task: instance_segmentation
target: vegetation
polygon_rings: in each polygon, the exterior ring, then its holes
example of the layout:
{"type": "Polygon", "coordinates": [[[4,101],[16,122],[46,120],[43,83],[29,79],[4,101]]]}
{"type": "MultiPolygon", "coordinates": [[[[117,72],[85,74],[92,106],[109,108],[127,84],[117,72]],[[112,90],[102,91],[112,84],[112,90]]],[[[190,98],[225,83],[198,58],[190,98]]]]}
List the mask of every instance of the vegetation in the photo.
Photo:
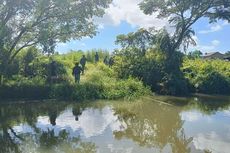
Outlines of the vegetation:
{"type": "Polygon", "coordinates": [[[39,46],[43,48],[43,52],[49,55],[53,53],[55,46],[57,42],[65,42],[71,39],[81,39],[82,37],[89,36],[91,37],[95,35],[96,25],[94,25],[92,18],[97,16],[98,18],[104,14],[104,9],[108,7],[108,4],[112,1],[108,0],[84,1],[76,2],[72,0],[22,0],[18,1],[12,0],[1,0],[0,5],[0,51],[0,70],[1,80],[6,74],[6,70],[10,67],[18,53],[24,48],[31,46],[39,46]]]}
{"type": "Polygon", "coordinates": [[[188,82],[184,77],[181,71],[180,72],[180,67],[182,63],[182,59],[183,55],[180,51],[176,51],[172,53],[168,46],[170,41],[166,30],[162,30],[155,34],[149,32],[141,29],[135,33],[130,33],[126,36],[127,35],[121,35],[117,37],[117,42],[123,46],[122,50],[116,52],[117,58],[118,56],[118,61],[115,65],[116,69],[120,75],[120,77],[134,76],[142,80],[146,84],[150,86],[153,91],[161,94],[182,95],[187,95],[189,92],[189,88],[188,82]],[[143,45],[138,45],[139,41],[139,34],[137,38],[136,35],[141,32],[144,33],[148,33],[148,39],[144,39],[151,45],[143,47],[143,45]],[[137,44],[135,45],[130,45],[129,42],[137,44]],[[131,39],[138,39],[135,41],[129,40],[131,39]]]}
{"type": "MultiPolygon", "coordinates": [[[[83,51],[72,52],[62,55],[57,54],[51,57],[44,56],[38,53],[34,47],[24,51],[17,58],[17,60],[22,62],[18,64],[17,70],[17,74],[13,74],[0,86],[0,90],[1,100],[8,99],[47,99],[51,98],[78,101],[93,99],[113,99],[126,98],[128,99],[141,96],[150,93],[150,90],[142,84],[142,82],[138,80],[133,78],[123,79],[118,79],[113,69],[110,68],[103,63],[93,64],[95,62],[88,62],[86,69],[86,74],[82,76],[80,84],[74,83],[74,79],[72,75],[72,69],[76,61],[79,61],[83,54],[83,51]],[[51,65],[52,61],[55,61],[56,68],[55,69],[56,77],[52,79],[52,72],[51,65]],[[36,60],[27,60],[32,58],[36,58],[36,60]]],[[[102,50],[97,50],[101,56],[101,57],[105,57],[109,53],[102,50]]],[[[89,51],[86,54],[89,59],[93,59],[93,53],[89,51]]],[[[11,70],[8,72],[11,73],[11,70]]]]}
{"type": "Polygon", "coordinates": [[[185,76],[189,81],[192,86],[196,92],[212,94],[230,94],[230,63],[226,61],[220,60],[209,60],[195,59],[193,60],[185,59],[182,67],[182,71],[183,71],[185,76]]]}
{"type": "Polygon", "coordinates": [[[207,17],[211,23],[221,19],[229,21],[229,10],[230,4],[225,1],[211,1],[205,0],[201,1],[191,0],[193,1],[183,0],[178,1],[172,0],[144,0],[140,3],[140,7],[146,15],[158,11],[158,18],[167,18],[174,28],[174,32],[170,33],[164,28],[156,31],[154,27],[147,30],[143,29],[124,35],[117,36],[116,44],[121,45],[122,49],[114,51],[114,65],[112,69],[100,63],[95,65],[94,56],[95,52],[99,52],[99,56],[103,59],[106,56],[110,56],[108,52],[100,50],[95,50],[87,52],[79,51],[61,55],[54,52],[55,44],[59,42],[65,42],[72,39],[81,39],[82,37],[95,35],[96,27],[93,22],[92,18],[102,16],[105,8],[107,8],[111,0],[87,1],[83,1],[76,3],[70,0],[61,1],[41,0],[37,1],[33,0],[29,1],[24,0],[17,2],[7,0],[0,4],[1,11],[0,30],[0,94],[2,99],[9,99],[26,98],[33,99],[56,98],[74,100],[99,99],[111,99],[136,97],[141,95],[150,93],[148,87],[155,93],[184,96],[192,92],[197,92],[215,94],[229,94],[229,63],[220,61],[209,61],[197,60],[201,55],[200,51],[193,52],[186,57],[180,50],[182,46],[186,50],[189,44],[196,45],[192,37],[195,33],[192,28],[193,24],[203,17],[207,17]],[[75,85],[72,70],[77,60],[78,62],[83,54],[88,58],[87,73],[83,77],[80,85],[75,85]]]}
{"type": "MultiPolygon", "coordinates": [[[[186,95],[193,91],[193,84],[190,78],[184,75],[181,70],[184,55],[182,53],[179,48],[183,47],[186,52],[186,50],[190,44],[196,44],[192,37],[195,33],[192,28],[192,25],[202,18],[207,17],[210,22],[215,22],[220,19],[230,21],[229,14],[230,3],[225,1],[212,1],[206,0],[200,1],[192,0],[182,0],[178,1],[174,0],[144,0],[139,4],[144,13],[150,15],[155,12],[158,12],[158,18],[163,18],[168,19],[168,22],[174,27],[175,31],[170,33],[165,29],[155,30],[154,27],[147,30],[140,29],[136,32],[133,32],[126,35],[118,35],[116,43],[122,45],[122,50],[116,52],[119,61],[116,67],[120,77],[134,76],[144,81],[143,82],[151,87],[153,91],[163,94],[178,95],[186,95]]],[[[228,83],[217,73],[214,72],[206,77],[210,77],[204,79],[208,81],[197,91],[207,93],[228,93],[228,87],[222,85],[228,83]],[[216,92],[219,88],[223,88],[223,89],[216,92]],[[218,89],[212,89],[216,87],[218,89]]],[[[201,55],[199,51],[195,51],[194,55],[189,56],[195,59],[201,55]]]]}
{"type": "MultiPolygon", "coordinates": [[[[229,97],[205,96],[197,96],[190,98],[183,98],[164,96],[155,96],[154,99],[147,97],[143,98],[131,103],[122,101],[110,102],[84,103],[71,103],[52,101],[48,101],[44,103],[26,103],[0,104],[1,109],[0,118],[1,123],[0,128],[0,145],[1,143],[0,152],[4,153],[9,152],[39,152],[39,153],[60,151],[65,152],[74,152],[93,153],[100,149],[101,145],[99,145],[87,137],[82,140],[82,136],[89,133],[81,133],[82,135],[73,134],[72,130],[79,132],[79,128],[73,125],[80,126],[80,130],[89,127],[78,123],[83,121],[87,122],[94,121],[89,128],[102,129],[97,125],[106,119],[107,126],[114,125],[123,125],[118,129],[110,129],[114,131],[108,132],[103,128],[103,134],[100,129],[100,135],[95,135],[93,139],[106,139],[110,134],[117,143],[123,138],[126,138],[143,148],[154,147],[164,151],[165,146],[174,148],[175,152],[187,152],[191,148],[192,138],[187,137],[185,127],[187,120],[180,116],[185,113],[191,116],[191,112],[198,114],[202,113],[202,118],[208,117],[212,119],[212,125],[208,120],[203,120],[202,124],[199,120],[192,124],[198,123],[202,126],[208,126],[210,132],[216,129],[216,120],[220,121],[218,126],[222,132],[228,129],[228,123],[222,122],[226,117],[226,112],[229,108],[229,97]],[[108,115],[113,115],[116,120],[108,120],[108,115]],[[218,117],[222,114],[224,114],[223,118],[218,117]],[[208,125],[203,125],[205,122],[207,121],[208,125]],[[227,126],[223,129],[223,123],[227,126]],[[167,101],[167,105],[162,103],[167,101]],[[158,102],[152,102],[157,99],[158,102]],[[219,115],[216,118],[215,114],[219,115]],[[146,133],[147,130],[151,132],[146,133]],[[18,128],[21,127],[19,132],[18,128]]],[[[198,132],[207,132],[207,127],[203,130],[198,132]]],[[[122,140],[120,143],[124,143],[122,140]]]]}

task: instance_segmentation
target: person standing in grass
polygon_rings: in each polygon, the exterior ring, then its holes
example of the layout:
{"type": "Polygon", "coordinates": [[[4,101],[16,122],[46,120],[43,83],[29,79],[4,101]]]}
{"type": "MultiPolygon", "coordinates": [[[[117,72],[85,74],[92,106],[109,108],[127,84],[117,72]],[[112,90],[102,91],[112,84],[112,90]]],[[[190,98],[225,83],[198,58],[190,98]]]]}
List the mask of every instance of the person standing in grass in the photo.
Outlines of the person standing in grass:
{"type": "Polygon", "coordinates": [[[113,57],[110,57],[109,62],[109,67],[112,67],[113,63],[114,65],[114,61],[113,57]]]}
{"type": "Polygon", "coordinates": [[[82,74],[84,74],[86,62],[87,60],[85,56],[84,54],[80,60],[80,63],[82,67],[82,74]]]}
{"type": "Polygon", "coordinates": [[[108,65],[109,63],[108,58],[109,57],[105,56],[104,61],[103,61],[105,65],[108,65]]]}
{"type": "Polygon", "coordinates": [[[79,62],[76,62],[75,67],[73,69],[72,75],[73,74],[75,78],[75,82],[79,84],[80,82],[80,76],[81,72],[83,72],[82,68],[79,66],[79,62]]]}
{"type": "Polygon", "coordinates": [[[95,57],[95,63],[99,62],[99,57],[98,52],[96,52],[95,57]]]}

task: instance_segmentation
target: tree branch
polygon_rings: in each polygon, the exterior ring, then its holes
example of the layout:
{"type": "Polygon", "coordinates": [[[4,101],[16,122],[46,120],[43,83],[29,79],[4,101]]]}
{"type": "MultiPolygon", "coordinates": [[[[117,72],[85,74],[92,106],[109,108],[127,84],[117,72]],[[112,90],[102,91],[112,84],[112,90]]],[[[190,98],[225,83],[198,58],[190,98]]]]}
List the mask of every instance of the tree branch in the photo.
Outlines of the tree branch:
{"type": "Polygon", "coordinates": [[[15,51],[15,52],[10,58],[8,63],[11,63],[17,54],[23,49],[27,47],[29,47],[39,43],[39,41],[34,42],[30,44],[29,45],[29,42],[28,42],[24,45],[20,47],[20,48],[15,51]]]}

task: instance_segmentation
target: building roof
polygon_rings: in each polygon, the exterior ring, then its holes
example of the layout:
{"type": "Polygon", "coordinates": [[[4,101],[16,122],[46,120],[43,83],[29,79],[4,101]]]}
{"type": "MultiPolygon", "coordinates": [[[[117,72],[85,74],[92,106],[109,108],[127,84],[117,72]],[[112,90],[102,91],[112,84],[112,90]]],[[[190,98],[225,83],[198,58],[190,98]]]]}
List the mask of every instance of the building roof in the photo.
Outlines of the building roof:
{"type": "Polygon", "coordinates": [[[230,55],[226,55],[225,54],[224,59],[230,59],[230,55]]]}
{"type": "Polygon", "coordinates": [[[206,54],[202,57],[206,57],[211,56],[216,54],[225,55],[220,53],[221,52],[210,52],[208,53],[204,53],[206,54]]]}

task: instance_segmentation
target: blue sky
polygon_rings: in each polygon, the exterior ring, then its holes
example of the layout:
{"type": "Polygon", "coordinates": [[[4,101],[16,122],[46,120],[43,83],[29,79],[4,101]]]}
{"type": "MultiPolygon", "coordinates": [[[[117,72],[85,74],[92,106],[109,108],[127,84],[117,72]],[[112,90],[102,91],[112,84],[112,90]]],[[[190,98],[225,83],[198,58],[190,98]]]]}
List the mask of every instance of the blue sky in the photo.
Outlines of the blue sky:
{"type": "Polygon", "coordinates": [[[115,45],[116,36],[120,34],[126,34],[133,31],[137,30],[137,28],[131,27],[128,23],[124,22],[123,22],[116,26],[109,25],[102,28],[99,28],[98,31],[97,35],[92,38],[83,38],[82,40],[78,41],[73,41],[75,40],[65,43],[59,44],[56,50],[60,52],[67,52],[71,50],[81,50],[100,49],[106,49],[110,51],[112,51],[116,48],[119,48],[119,46],[115,45]]]}
{"type": "MultiPolygon", "coordinates": [[[[154,26],[157,28],[161,28],[168,25],[166,20],[157,19],[155,13],[151,16],[143,14],[137,4],[142,0],[113,0],[113,2],[107,10],[103,18],[98,18],[94,20],[99,26],[97,35],[92,38],[83,38],[82,40],[78,41],[73,40],[69,42],[65,43],[58,44],[56,50],[61,53],[65,53],[71,50],[88,50],[98,48],[102,49],[106,49],[112,52],[116,48],[120,47],[114,44],[117,35],[121,34],[125,34],[136,31],[137,29],[142,27],[146,28],[154,26]],[[128,4],[130,5],[124,5],[124,3],[128,4]]],[[[229,38],[230,34],[230,24],[223,21],[219,21],[213,24],[209,24],[208,19],[200,19],[193,27],[196,33],[194,37],[197,43],[197,46],[190,46],[189,49],[190,50],[200,49],[203,53],[207,52],[218,51],[223,53],[230,50],[229,38]]]]}

